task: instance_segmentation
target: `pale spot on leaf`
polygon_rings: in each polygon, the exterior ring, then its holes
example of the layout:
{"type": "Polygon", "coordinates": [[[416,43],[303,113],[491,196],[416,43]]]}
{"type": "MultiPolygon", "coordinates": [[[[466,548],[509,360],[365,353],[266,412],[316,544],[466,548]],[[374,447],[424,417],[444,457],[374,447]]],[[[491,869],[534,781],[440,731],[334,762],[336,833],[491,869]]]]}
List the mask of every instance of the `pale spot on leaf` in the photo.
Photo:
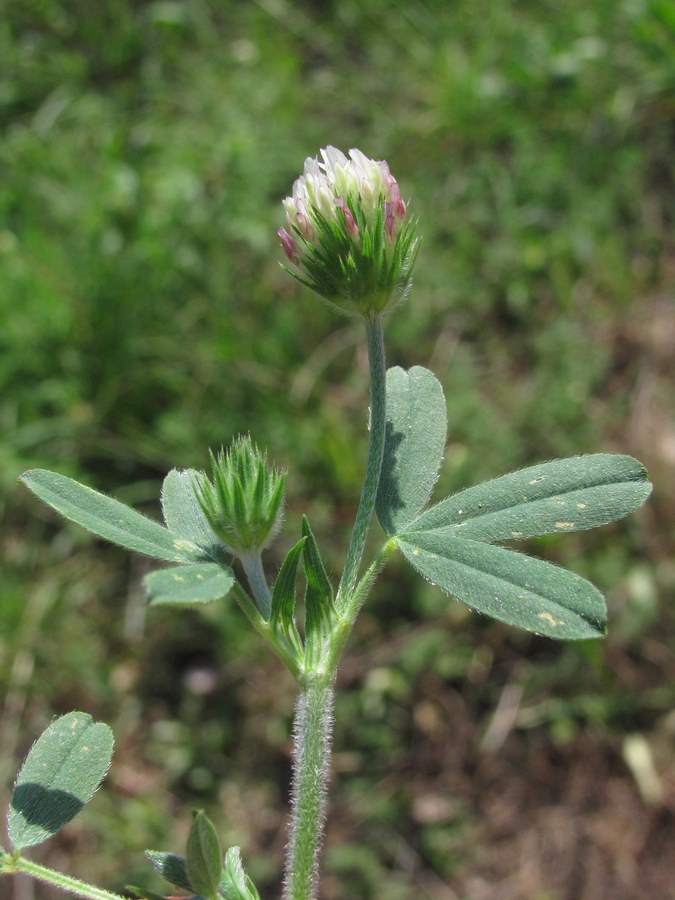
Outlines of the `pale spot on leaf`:
{"type": "Polygon", "coordinates": [[[195,549],[195,545],[191,542],[183,539],[178,538],[173,541],[173,544],[176,549],[183,550],[187,549],[191,550],[195,549]]]}

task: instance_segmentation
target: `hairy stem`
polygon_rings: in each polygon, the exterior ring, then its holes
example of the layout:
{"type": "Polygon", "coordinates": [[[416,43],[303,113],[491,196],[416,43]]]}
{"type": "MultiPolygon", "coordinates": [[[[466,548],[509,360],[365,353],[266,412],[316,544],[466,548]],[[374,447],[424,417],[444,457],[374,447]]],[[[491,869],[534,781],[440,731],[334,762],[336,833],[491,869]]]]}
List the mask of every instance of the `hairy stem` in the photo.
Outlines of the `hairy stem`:
{"type": "Polygon", "coordinates": [[[391,538],[387,541],[376,555],[366,571],[361,578],[351,596],[346,598],[343,612],[334,629],[331,641],[330,653],[326,667],[326,671],[335,673],[337,669],[341,655],[358,614],[376,577],[397,545],[395,539],[391,538]]]}
{"type": "Polygon", "coordinates": [[[370,377],[370,435],[366,470],[358,509],[351,537],[344,569],[336,599],[337,610],[341,613],[348,604],[356,585],[370,520],[374,509],[379,483],[384,449],[386,425],[386,371],[382,320],[377,318],[366,322],[370,377]]]}
{"type": "Polygon", "coordinates": [[[52,885],[75,896],[91,900],[124,900],[123,896],[97,887],[22,857],[8,854],[4,854],[1,862],[0,873],[23,872],[41,881],[52,885]]]}
{"type": "Polygon", "coordinates": [[[310,677],[302,684],[296,708],[294,728],[292,808],[291,828],[283,900],[313,900],[318,896],[319,856],[323,836],[333,723],[333,683],[340,653],[359,607],[374,576],[386,557],[387,551],[380,555],[357,588],[358,578],[368,530],[377,497],[385,440],[386,416],[386,372],[382,320],[378,317],[366,322],[371,394],[369,448],[361,496],[335,604],[344,626],[334,645],[323,674],[310,677]]]}
{"type": "Polygon", "coordinates": [[[333,725],[333,692],[332,679],[327,681],[324,677],[314,679],[303,685],[297,702],[294,722],[293,761],[292,814],[283,898],[287,900],[314,900],[318,890],[319,856],[324,830],[327,788],[330,766],[330,753],[333,725]]]}

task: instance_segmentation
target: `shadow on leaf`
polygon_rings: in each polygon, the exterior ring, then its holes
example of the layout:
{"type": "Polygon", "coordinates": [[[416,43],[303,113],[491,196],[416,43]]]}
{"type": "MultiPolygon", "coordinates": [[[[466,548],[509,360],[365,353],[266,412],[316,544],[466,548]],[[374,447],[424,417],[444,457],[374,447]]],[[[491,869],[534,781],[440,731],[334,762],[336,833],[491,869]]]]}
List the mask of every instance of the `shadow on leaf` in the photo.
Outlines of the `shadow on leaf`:
{"type": "Polygon", "coordinates": [[[11,818],[20,817],[23,821],[18,823],[14,822],[14,831],[16,835],[15,846],[28,846],[39,843],[55,833],[72,819],[85,804],[72,793],[56,789],[48,789],[36,783],[19,784],[14,791],[11,802],[11,818]]]}

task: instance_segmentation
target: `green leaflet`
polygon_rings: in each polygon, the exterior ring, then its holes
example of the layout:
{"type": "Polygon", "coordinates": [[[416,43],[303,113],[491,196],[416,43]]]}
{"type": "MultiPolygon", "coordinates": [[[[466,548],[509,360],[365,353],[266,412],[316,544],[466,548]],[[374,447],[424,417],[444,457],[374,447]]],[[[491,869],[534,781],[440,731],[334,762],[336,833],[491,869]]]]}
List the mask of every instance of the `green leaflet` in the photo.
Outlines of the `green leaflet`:
{"type": "Polygon", "coordinates": [[[398,367],[388,369],[386,383],[386,401],[387,421],[384,454],[376,505],[378,517],[385,531],[391,535],[403,531],[428,501],[437,478],[443,456],[447,427],[446,405],[441,385],[432,373],[424,368],[416,366],[406,371],[398,367]]]}
{"type": "Polygon", "coordinates": [[[219,561],[228,562],[230,558],[222,543],[210,526],[194,491],[194,484],[204,479],[204,473],[191,469],[182,470],[172,469],[164,479],[161,492],[161,501],[164,519],[167,527],[172,533],[203,548],[210,556],[219,561]]]}
{"type": "Polygon", "coordinates": [[[410,532],[397,538],[401,550],[414,567],[428,580],[470,607],[505,623],[557,639],[600,638],[605,633],[606,617],[604,599],[594,586],[579,576],[553,565],[516,552],[484,543],[456,538],[446,532],[410,532]]]}
{"type": "Polygon", "coordinates": [[[113,734],[105,723],[94,723],[90,716],[82,712],[71,712],[57,719],[45,730],[32,747],[18,775],[12,795],[8,817],[8,832],[13,849],[20,849],[38,844],[50,837],[71,820],[91,798],[108,770],[113,752],[113,734]]]}
{"type": "Polygon", "coordinates": [[[146,576],[144,582],[148,595],[148,603],[155,606],[160,605],[190,606],[216,601],[227,595],[236,580],[230,568],[211,562],[203,562],[161,569],[146,576]]]}
{"type": "Polygon", "coordinates": [[[208,898],[215,898],[217,894],[220,880],[223,861],[223,856],[219,839],[214,826],[202,810],[198,810],[193,814],[194,818],[187,842],[186,855],[186,873],[192,890],[208,898]]]}
{"type": "Polygon", "coordinates": [[[637,509],[647,498],[651,490],[644,467],[632,457],[612,454],[595,454],[546,462],[499,477],[462,491],[442,501],[423,513],[406,527],[407,532],[441,532],[459,538],[490,542],[525,539],[539,535],[589,529],[618,519],[637,509]]]}
{"type": "Polygon", "coordinates": [[[220,892],[225,900],[260,900],[259,894],[252,881],[245,872],[242,864],[240,851],[240,847],[231,847],[226,851],[220,886],[220,892]]]}
{"type": "Polygon", "coordinates": [[[65,476],[45,470],[35,469],[22,474],[21,479],[34,494],[62,515],[100,537],[133,551],[172,562],[186,562],[205,559],[206,554],[192,542],[172,533],[158,523],[145,517],[129,507],[65,476]]]}

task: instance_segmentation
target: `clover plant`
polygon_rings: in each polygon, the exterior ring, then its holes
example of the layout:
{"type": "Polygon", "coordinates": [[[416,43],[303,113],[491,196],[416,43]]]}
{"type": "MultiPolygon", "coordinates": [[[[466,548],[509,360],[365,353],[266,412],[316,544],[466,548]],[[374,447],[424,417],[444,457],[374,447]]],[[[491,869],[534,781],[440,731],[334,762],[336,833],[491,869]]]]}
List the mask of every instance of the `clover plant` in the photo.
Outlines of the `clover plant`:
{"type": "MultiPolygon", "coordinates": [[[[330,146],[308,160],[284,205],[286,224],[278,232],[290,273],[340,313],[362,321],[370,366],[369,444],[362,491],[340,581],[336,588],[326,573],[318,543],[305,516],[275,577],[264,568],[263,553],[277,535],[283,510],[286,474],[275,469],[247,435],[211,456],[211,473],[172,469],[164,480],[161,496],[164,524],[153,521],[113,499],[52,471],[32,470],[22,476],[23,483],[41,500],[94,534],[134,551],[170,563],[145,577],[148,604],[180,607],[235,601],[262,639],[289,669],[299,685],[293,734],[293,777],[287,860],[281,891],[285,900],[309,900],[318,896],[319,866],[330,766],[334,684],[340,659],[358,614],[381,568],[399,551],[419,574],[458,602],[509,625],[560,640],[599,638],[606,633],[606,609],[602,594],[581,576],[502,545],[539,536],[589,529],[623,517],[644,503],[651,490],[644,467],[630,456],[601,453],[543,462],[471,487],[428,507],[446,443],[446,406],[440,381],[424,367],[386,369],[382,326],[409,292],[417,250],[416,228],[388,166],[352,149],[348,156],[330,146]],[[375,512],[385,536],[379,550],[364,563],[366,539],[375,512]],[[303,618],[296,614],[296,575],[300,567],[304,576],[303,618]]],[[[54,721],[33,746],[18,776],[9,808],[8,832],[11,849],[0,851],[0,872],[25,872],[86,899],[109,900],[117,895],[33,863],[23,852],[62,828],[92,796],[109,765],[112,749],[111,730],[82,712],[72,712],[54,721]]],[[[260,896],[244,870],[236,846],[223,853],[214,827],[202,811],[196,811],[184,855],[148,850],[149,861],[170,884],[194,898],[251,900],[260,896]]],[[[143,888],[133,888],[139,897],[157,897],[143,888]]]]}

